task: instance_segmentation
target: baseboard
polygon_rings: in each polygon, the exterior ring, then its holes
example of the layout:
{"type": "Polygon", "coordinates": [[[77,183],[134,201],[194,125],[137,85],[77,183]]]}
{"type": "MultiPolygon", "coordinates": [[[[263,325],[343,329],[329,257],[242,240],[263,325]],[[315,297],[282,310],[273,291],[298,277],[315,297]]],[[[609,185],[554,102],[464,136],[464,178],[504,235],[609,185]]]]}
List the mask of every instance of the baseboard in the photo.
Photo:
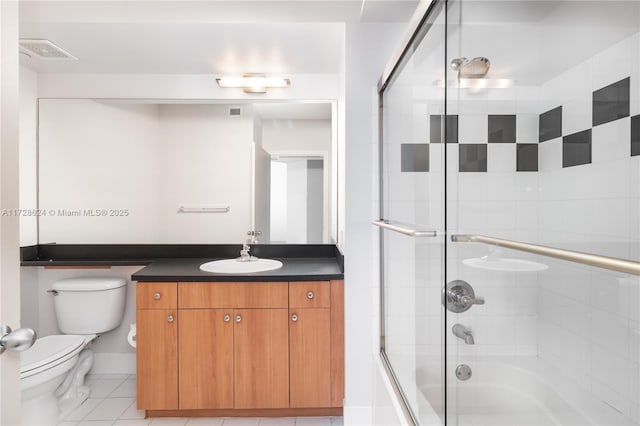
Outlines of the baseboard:
{"type": "Polygon", "coordinates": [[[94,362],[90,374],[136,374],[136,353],[94,353],[94,362]]]}

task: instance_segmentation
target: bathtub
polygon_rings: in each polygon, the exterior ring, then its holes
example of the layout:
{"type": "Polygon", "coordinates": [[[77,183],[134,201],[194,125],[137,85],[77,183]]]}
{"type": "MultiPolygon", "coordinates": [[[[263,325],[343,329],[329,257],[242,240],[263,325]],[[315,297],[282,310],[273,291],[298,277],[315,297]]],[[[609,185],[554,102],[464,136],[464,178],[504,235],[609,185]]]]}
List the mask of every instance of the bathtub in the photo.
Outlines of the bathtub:
{"type": "MultiPolygon", "coordinates": [[[[470,360],[461,360],[472,368],[473,374],[469,380],[461,381],[455,378],[454,369],[459,362],[450,362],[448,378],[455,383],[448,383],[448,424],[463,426],[546,426],[550,425],[575,426],[591,425],[606,426],[638,426],[638,424],[595,396],[562,378],[562,373],[537,357],[475,357],[470,360]]],[[[436,362],[426,362],[416,369],[416,384],[421,394],[436,413],[443,413],[440,365],[436,362]]],[[[431,424],[420,419],[422,425],[431,424]]]]}

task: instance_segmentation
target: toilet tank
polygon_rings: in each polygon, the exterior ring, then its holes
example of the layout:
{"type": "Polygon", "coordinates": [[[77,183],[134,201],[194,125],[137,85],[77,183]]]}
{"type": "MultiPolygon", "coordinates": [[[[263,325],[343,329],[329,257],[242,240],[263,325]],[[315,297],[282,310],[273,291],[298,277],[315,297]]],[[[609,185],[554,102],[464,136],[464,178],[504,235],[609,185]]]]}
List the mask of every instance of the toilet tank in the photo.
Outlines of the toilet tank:
{"type": "Polygon", "coordinates": [[[90,334],[107,332],[118,327],[122,321],[125,307],[127,283],[125,279],[119,278],[106,278],[88,277],[86,278],[73,278],[56,281],[52,286],[54,293],[54,309],[60,331],[65,334],[90,334]]]}

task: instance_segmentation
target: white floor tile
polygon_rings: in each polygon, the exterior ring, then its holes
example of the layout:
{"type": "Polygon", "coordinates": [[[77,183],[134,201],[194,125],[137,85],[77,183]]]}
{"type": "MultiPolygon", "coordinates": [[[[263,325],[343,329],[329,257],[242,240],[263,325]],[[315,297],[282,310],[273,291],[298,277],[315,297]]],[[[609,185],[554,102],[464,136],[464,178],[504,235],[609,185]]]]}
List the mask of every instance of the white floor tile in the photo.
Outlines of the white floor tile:
{"type": "Polygon", "coordinates": [[[298,417],[296,420],[296,426],[331,426],[331,417],[298,417]]]}
{"type": "Polygon", "coordinates": [[[287,417],[285,418],[261,418],[259,422],[259,426],[295,426],[296,417],[287,417]]]}
{"type": "Polygon", "coordinates": [[[196,426],[194,425],[203,426],[222,426],[223,424],[224,418],[218,417],[203,417],[201,418],[192,418],[187,421],[187,426],[196,426]]]}
{"type": "Polygon", "coordinates": [[[151,422],[151,426],[184,426],[188,420],[187,418],[154,418],[151,422]]]}
{"type": "Polygon", "coordinates": [[[339,416],[341,417],[332,417],[331,420],[331,425],[334,426],[344,426],[344,422],[343,417],[339,416]]]}
{"type": "Polygon", "coordinates": [[[115,378],[98,378],[98,380],[90,386],[91,390],[90,396],[93,398],[105,398],[110,394],[123,383],[127,379],[123,378],[115,378]]]}
{"type": "Polygon", "coordinates": [[[136,380],[126,379],[122,384],[115,389],[109,396],[109,398],[136,397],[136,380]]]}
{"type": "Polygon", "coordinates": [[[116,421],[113,425],[116,426],[144,426],[149,425],[151,420],[149,419],[121,419],[116,421]]]}
{"type": "Polygon", "coordinates": [[[113,425],[114,420],[103,421],[105,420],[101,421],[84,421],[77,423],[77,426],[109,426],[113,425]]]}
{"type": "Polygon", "coordinates": [[[135,399],[131,404],[119,418],[120,419],[144,419],[145,415],[145,414],[144,410],[138,410],[137,407],[137,403],[135,399]]]}
{"type": "Polygon", "coordinates": [[[55,426],[73,426],[77,425],[77,422],[73,421],[64,421],[59,423],[55,426]]]}
{"type": "Polygon", "coordinates": [[[258,426],[259,424],[260,419],[258,418],[225,418],[223,424],[223,426],[258,426]]]}
{"type": "Polygon", "coordinates": [[[86,416],[84,420],[109,420],[114,421],[120,418],[120,417],[131,404],[135,400],[132,398],[109,398],[100,403],[97,407],[86,416]]]}
{"type": "Polygon", "coordinates": [[[89,398],[82,403],[79,407],[66,417],[65,421],[78,421],[82,420],[104,400],[100,398],[89,398]]]}

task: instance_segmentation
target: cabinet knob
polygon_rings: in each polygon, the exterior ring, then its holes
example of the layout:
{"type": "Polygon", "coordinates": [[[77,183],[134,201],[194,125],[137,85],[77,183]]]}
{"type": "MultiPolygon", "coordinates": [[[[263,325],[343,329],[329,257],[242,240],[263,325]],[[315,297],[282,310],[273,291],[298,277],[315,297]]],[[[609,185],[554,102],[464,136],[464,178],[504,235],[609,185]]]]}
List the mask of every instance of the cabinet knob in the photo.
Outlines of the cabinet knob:
{"type": "Polygon", "coordinates": [[[171,323],[174,322],[174,317],[173,315],[169,315],[167,318],[167,322],[171,323]]]}
{"type": "Polygon", "coordinates": [[[154,293],[153,297],[155,300],[159,300],[161,298],[161,294],[159,292],[155,292],[157,293],[154,293]]]}
{"type": "Polygon", "coordinates": [[[235,318],[235,320],[238,324],[239,323],[243,320],[242,319],[241,315],[237,315],[235,318]]]}
{"type": "Polygon", "coordinates": [[[294,313],[291,317],[291,319],[293,322],[297,322],[298,318],[299,317],[295,314],[294,313]]]}
{"type": "Polygon", "coordinates": [[[225,323],[226,322],[229,322],[230,320],[230,315],[226,314],[228,315],[225,315],[223,319],[225,323]]]}
{"type": "Polygon", "coordinates": [[[314,294],[313,291],[309,291],[307,294],[307,298],[309,299],[313,299],[314,298],[314,294]]]}

